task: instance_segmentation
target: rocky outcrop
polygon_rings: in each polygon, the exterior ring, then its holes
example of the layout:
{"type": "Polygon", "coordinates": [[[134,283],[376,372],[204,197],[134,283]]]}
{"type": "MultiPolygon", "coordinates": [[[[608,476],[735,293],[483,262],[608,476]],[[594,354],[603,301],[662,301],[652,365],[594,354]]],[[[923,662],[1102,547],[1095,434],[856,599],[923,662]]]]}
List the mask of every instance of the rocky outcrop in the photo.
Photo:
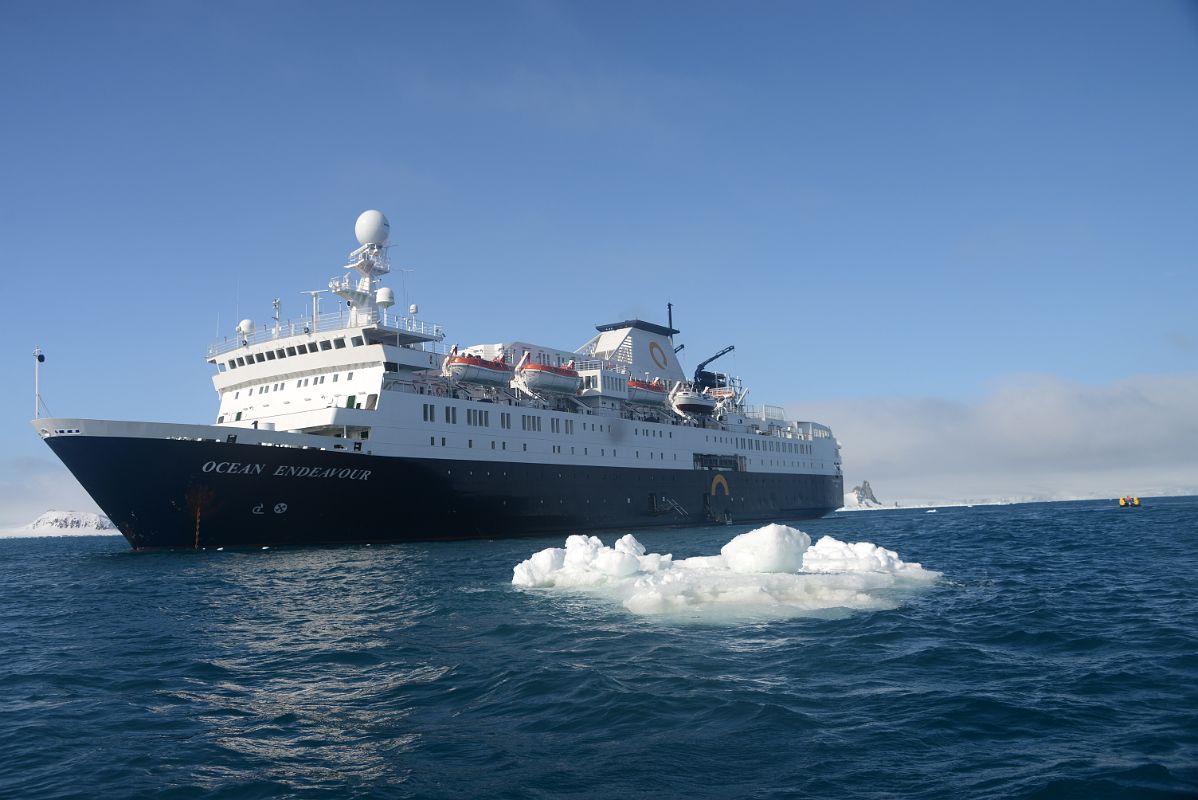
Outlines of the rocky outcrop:
{"type": "Polygon", "coordinates": [[[28,530],[54,531],[59,530],[115,530],[115,525],[107,518],[99,514],[88,512],[66,511],[58,511],[52,510],[44,513],[28,526],[28,530]]]}
{"type": "Polygon", "coordinates": [[[845,508],[881,508],[882,504],[876,497],[873,492],[872,488],[867,480],[863,480],[860,485],[855,487],[845,495],[845,508]]]}

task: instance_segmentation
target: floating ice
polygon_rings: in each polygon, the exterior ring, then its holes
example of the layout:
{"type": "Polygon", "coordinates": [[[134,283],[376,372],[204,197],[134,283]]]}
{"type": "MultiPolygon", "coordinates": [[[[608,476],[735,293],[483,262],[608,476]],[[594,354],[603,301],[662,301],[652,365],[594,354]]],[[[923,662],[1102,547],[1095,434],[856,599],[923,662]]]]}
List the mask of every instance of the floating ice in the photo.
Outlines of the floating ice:
{"type": "Polygon", "coordinates": [[[941,574],[901,560],[895,552],[867,542],[847,543],[825,536],[813,545],[805,532],[773,523],[735,537],[721,548],[720,555],[692,557],[675,561],[672,556],[645,552],[645,547],[631,535],[625,535],[608,548],[595,536],[572,535],[566,539],[565,547],[543,549],[514,567],[512,583],[519,587],[579,592],[614,601],[636,614],[673,615],[711,619],[823,615],[838,610],[876,610],[896,608],[910,593],[932,585],[941,574]]]}

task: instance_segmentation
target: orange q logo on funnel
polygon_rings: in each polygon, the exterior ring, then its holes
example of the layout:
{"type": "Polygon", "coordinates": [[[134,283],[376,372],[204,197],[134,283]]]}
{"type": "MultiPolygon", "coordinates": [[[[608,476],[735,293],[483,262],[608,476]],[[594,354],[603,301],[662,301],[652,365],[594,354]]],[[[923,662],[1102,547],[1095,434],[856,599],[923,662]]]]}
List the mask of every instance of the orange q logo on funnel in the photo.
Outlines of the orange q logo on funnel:
{"type": "Polygon", "coordinates": [[[666,369],[668,362],[665,352],[659,343],[652,340],[649,344],[649,353],[654,363],[661,369],[666,369]]]}

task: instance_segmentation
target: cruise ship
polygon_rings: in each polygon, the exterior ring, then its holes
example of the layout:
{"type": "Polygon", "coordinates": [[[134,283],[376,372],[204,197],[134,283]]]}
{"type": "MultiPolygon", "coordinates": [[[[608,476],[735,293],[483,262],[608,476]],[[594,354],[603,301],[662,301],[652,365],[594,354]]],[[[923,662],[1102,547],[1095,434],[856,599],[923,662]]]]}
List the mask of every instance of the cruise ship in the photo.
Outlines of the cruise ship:
{"type": "Polygon", "coordinates": [[[220,406],[212,425],[58,418],[33,419],[35,429],[136,550],[419,541],[526,536],[557,532],[814,518],[842,506],[843,482],[839,445],[825,424],[787,420],[779,407],[746,404],[748,391],[738,377],[709,369],[731,346],[686,373],[679,362],[671,311],[667,325],[634,319],[598,325],[589,340],[572,351],[521,340],[449,347],[443,327],[420,318],[415,304],[396,314],[394,291],[381,283],[390,270],[387,254],[389,223],[379,211],[366,211],[354,226],[359,246],[326,291],[337,298],[337,311],[320,313],[321,291],[311,292],[312,311],[297,321],[281,320],[278,301],[267,325],[241,320],[234,334],[207,349],[220,406]]]}

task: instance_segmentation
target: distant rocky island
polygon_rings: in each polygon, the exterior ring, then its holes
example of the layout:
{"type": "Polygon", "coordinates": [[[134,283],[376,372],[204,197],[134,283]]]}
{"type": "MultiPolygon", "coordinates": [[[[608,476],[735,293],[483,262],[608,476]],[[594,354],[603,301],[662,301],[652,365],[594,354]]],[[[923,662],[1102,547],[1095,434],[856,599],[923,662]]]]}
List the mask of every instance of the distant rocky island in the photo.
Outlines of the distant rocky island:
{"type": "MultiPolygon", "coordinates": [[[[845,494],[843,509],[870,509],[886,507],[876,497],[868,480],[863,480],[860,484],[845,494]]],[[[899,506],[895,502],[895,507],[899,506]]]]}
{"type": "Polygon", "coordinates": [[[27,526],[26,530],[51,532],[56,531],[115,531],[116,527],[108,518],[102,515],[90,512],[50,510],[44,513],[27,526]]]}

